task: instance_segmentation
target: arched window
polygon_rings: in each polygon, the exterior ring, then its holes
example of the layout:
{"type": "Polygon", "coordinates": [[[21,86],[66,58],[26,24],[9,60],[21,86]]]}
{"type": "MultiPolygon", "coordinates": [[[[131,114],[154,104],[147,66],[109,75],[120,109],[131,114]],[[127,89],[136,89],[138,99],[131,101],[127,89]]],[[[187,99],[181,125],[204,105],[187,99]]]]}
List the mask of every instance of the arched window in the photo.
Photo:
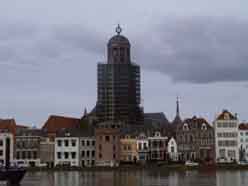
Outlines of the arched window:
{"type": "Polygon", "coordinates": [[[184,123],[183,128],[183,130],[189,130],[188,124],[186,123],[184,123]]]}

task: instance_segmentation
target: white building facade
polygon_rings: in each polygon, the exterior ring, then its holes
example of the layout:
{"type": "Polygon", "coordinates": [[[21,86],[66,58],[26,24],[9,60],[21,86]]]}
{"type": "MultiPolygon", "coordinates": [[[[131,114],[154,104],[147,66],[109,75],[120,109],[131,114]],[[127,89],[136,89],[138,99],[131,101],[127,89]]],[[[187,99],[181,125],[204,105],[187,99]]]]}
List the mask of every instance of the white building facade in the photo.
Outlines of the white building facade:
{"type": "Polygon", "coordinates": [[[236,115],[234,115],[228,111],[227,110],[223,110],[221,114],[217,116],[216,120],[214,121],[215,137],[215,144],[216,162],[219,163],[227,163],[238,162],[239,160],[238,139],[238,128],[239,122],[236,115]]]}
{"type": "Polygon", "coordinates": [[[54,165],[57,166],[76,166],[76,167],[80,166],[79,161],[79,137],[74,137],[69,134],[71,133],[65,133],[67,134],[63,137],[56,137],[55,140],[55,152],[54,165]]]}
{"type": "Polygon", "coordinates": [[[10,162],[14,161],[13,160],[14,148],[14,139],[13,134],[6,131],[0,131],[0,164],[3,166],[7,165],[6,164],[6,160],[8,155],[8,157],[10,162]]]}
{"type": "Polygon", "coordinates": [[[239,149],[239,161],[242,162],[247,163],[248,161],[248,123],[243,123],[239,125],[238,139],[239,149]]]}
{"type": "Polygon", "coordinates": [[[167,147],[167,151],[169,158],[170,161],[178,161],[178,152],[177,145],[176,141],[174,137],[171,137],[168,142],[167,147]]]}
{"type": "Polygon", "coordinates": [[[141,133],[137,138],[137,145],[138,157],[138,161],[143,162],[147,162],[145,161],[149,160],[149,143],[148,139],[144,133],[141,133]]]}

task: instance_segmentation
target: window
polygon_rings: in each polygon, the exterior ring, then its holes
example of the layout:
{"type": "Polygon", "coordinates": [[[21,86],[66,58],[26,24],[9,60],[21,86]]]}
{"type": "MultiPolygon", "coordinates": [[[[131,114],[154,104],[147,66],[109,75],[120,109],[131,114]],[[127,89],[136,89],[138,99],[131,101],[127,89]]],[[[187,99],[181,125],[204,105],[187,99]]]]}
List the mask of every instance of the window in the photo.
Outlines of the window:
{"type": "Polygon", "coordinates": [[[57,158],[60,159],[61,159],[61,152],[57,152],[57,158]]]}
{"type": "Polygon", "coordinates": [[[33,153],[33,159],[37,159],[37,152],[35,150],[33,153]]]}
{"type": "Polygon", "coordinates": [[[76,152],[71,152],[71,156],[73,160],[74,159],[76,158],[76,152]]]}
{"type": "Polygon", "coordinates": [[[69,141],[67,140],[64,141],[66,147],[70,146],[69,145],[69,141]]]}
{"type": "Polygon", "coordinates": [[[81,151],[81,157],[84,158],[85,156],[85,151],[81,151]]]}
{"type": "Polygon", "coordinates": [[[93,149],[92,154],[93,159],[95,156],[95,151],[93,149]]]}
{"type": "Polygon", "coordinates": [[[64,152],[64,156],[66,160],[67,159],[69,158],[69,153],[68,152],[64,152]]]}
{"type": "Polygon", "coordinates": [[[4,151],[0,150],[0,156],[3,156],[3,152],[4,151]]]}
{"type": "Polygon", "coordinates": [[[82,147],[83,146],[85,146],[85,141],[83,139],[81,142],[82,147]]]}
{"type": "Polygon", "coordinates": [[[88,139],[86,143],[87,143],[87,146],[90,146],[90,141],[88,139]]]}
{"type": "Polygon", "coordinates": [[[95,140],[92,140],[92,146],[95,146],[95,140]]]}
{"type": "Polygon", "coordinates": [[[22,151],[22,159],[26,159],[26,152],[24,151],[22,151]]]}
{"type": "Polygon", "coordinates": [[[91,156],[90,155],[90,151],[87,151],[86,154],[87,157],[91,156]]]}
{"type": "Polygon", "coordinates": [[[0,146],[3,146],[3,140],[0,140],[0,146]]]}
{"type": "Polygon", "coordinates": [[[221,158],[224,158],[225,156],[225,149],[220,149],[219,152],[221,158]]]}
{"type": "Polygon", "coordinates": [[[100,152],[99,154],[99,158],[101,159],[102,158],[102,154],[100,152]]]}
{"type": "Polygon", "coordinates": [[[142,143],[138,143],[138,149],[141,150],[142,150],[142,143]]]}
{"type": "Polygon", "coordinates": [[[71,140],[71,143],[74,148],[76,145],[76,140],[71,140]]]}
{"type": "Polygon", "coordinates": [[[110,141],[110,137],[109,136],[105,136],[105,141],[108,142],[110,141]]]}
{"type": "Polygon", "coordinates": [[[114,160],[116,158],[116,154],[114,152],[113,157],[114,160]]]}
{"type": "Polygon", "coordinates": [[[58,146],[62,146],[62,144],[61,140],[58,140],[57,143],[58,146]]]}
{"type": "Polygon", "coordinates": [[[171,153],[174,153],[175,149],[174,151],[174,146],[172,146],[171,149],[171,153]]]}
{"type": "Polygon", "coordinates": [[[243,136],[243,132],[240,132],[240,135],[243,136]]]}
{"type": "Polygon", "coordinates": [[[113,146],[113,151],[117,150],[116,149],[116,146],[114,144],[113,146]]]}

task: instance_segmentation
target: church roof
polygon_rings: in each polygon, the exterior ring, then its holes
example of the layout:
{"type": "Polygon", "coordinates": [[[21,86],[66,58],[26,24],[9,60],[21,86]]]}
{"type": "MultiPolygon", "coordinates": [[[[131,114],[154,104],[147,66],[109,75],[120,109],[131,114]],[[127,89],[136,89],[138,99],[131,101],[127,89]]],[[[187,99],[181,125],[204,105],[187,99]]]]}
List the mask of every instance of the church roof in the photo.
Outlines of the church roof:
{"type": "Polygon", "coordinates": [[[120,45],[118,44],[130,45],[130,42],[129,41],[125,36],[121,35],[117,35],[113,36],[110,40],[109,39],[108,46],[116,45],[117,44],[120,45]]]}

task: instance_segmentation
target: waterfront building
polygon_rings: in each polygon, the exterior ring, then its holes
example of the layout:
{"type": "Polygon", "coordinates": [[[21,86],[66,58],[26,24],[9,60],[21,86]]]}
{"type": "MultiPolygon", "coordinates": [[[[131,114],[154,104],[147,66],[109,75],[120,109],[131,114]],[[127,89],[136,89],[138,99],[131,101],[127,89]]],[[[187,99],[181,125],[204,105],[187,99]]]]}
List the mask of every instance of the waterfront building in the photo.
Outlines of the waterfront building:
{"type": "Polygon", "coordinates": [[[40,157],[41,165],[44,166],[49,167],[47,168],[52,168],[54,167],[55,149],[55,145],[54,141],[51,140],[47,135],[48,134],[44,134],[44,135],[40,142],[40,157]]]}
{"type": "Polygon", "coordinates": [[[92,123],[89,119],[85,118],[80,121],[80,125],[78,130],[80,131],[80,135],[79,142],[80,140],[79,149],[80,157],[79,155],[80,166],[85,167],[90,167],[95,166],[96,152],[96,140],[94,134],[94,126],[93,128],[92,123]]]}
{"type": "Polygon", "coordinates": [[[61,129],[61,130],[57,132],[55,139],[55,151],[54,155],[55,157],[54,165],[57,166],[69,166],[67,167],[74,166],[78,167],[80,166],[79,159],[79,148],[80,140],[79,142],[80,136],[80,134],[76,128],[69,128],[65,129],[61,129]]]}
{"type": "Polygon", "coordinates": [[[178,154],[177,145],[176,141],[174,137],[172,137],[168,140],[167,149],[168,157],[170,161],[178,161],[178,154]]]}
{"type": "Polygon", "coordinates": [[[138,155],[137,142],[136,136],[131,134],[124,134],[121,136],[120,143],[120,147],[121,145],[120,152],[120,160],[121,162],[136,163],[138,159],[138,155]]]}
{"type": "Polygon", "coordinates": [[[149,148],[149,160],[152,161],[164,161],[166,160],[167,148],[167,143],[168,137],[166,136],[162,136],[160,132],[158,131],[156,131],[153,136],[149,136],[148,138],[149,148]]]}
{"type": "Polygon", "coordinates": [[[146,137],[145,133],[140,133],[137,138],[137,145],[138,157],[138,161],[142,163],[144,163],[149,160],[149,142],[147,136],[146,137]]]}
{"type": "Polygon", "coordinates": [[[227,110],[223,110],[222,113],[217,116],[214,122],[215,136],[216,161],[217,163],[221,162],[225,162],[229,163],[232,162],[238,162],[239,158],[238,145],[238,128],[239,122],[237,117],[238,116],[233,114],[227,110]]]}
{"type": "Polygon", "coordinates": [[[110,39],[107,46],[107,63],[99,63],[97,67],[97,104],[96,106],[97,116],[100,122],[108,121],[119,122],[119,121],[124,122],[128,125],[139,125],[143,124],[143,110],[140,105],[141,103],[140,78],[140,69],[139,65],[135,64],[131,61],[131,46],[129,40],[124,36],[120,34],[121,30],[119,25],[116,29],[117,34],[110,39]]]}
{"type": "Polygon", "coordinates": [[[6,161],[12,162],[13,161],[14,147],[14,137],[12,133],[7,129],[1,129],[0,132],[0,165],[2,166],[6,166],[6,161]]]}
{"type": "Polygon", "coordinates": [[[44,135],[44,134],[42,130],[33,128],[23,128],[18,130],[17,129],[16,136],[15,157],[16,162],[20,165],[23,166],[32,166],[30,167],[40,166],[40,140],[41,142],[44,135]]]}
{"type": "Polygon", "coordinates": [[[248,162],[248,123],[241,123],[240,125],[239,123],[238,139],[239,156],[239,161],[242,162],[248,162]]]}
{"type": "Polygon", "coordinates": [[[202,118],[197,118],[195,115],[193,118],[189,118],[184,120],[182,124],[177,127],[176,136],[177,145],[178,145],[179,160],[184,161],[201,161],[199,162],[214,160],[214,128],[208,123],[206,119],[202,118]]]}
{"type": "Polygon", "coordinates": [[[119,166],[120,160],[120,129],[122,125],[121,123],[114,123],[110,121],[108,122],[99,123],[96,129],[95,128],[96,148],[96,166],[119,166]]]}
{"type": "Polygon", "coordinates": [[[51,141],[55,141],[54,140],[56,136],[56,135],[60,129],[65,128],[63,129],[70,128],[74,127],[78,125],[79,125],[80,119],[76,118],[60,116],[51,115],[45,123],[42,128],[42,129],[47,135],[49,137],[51,141]]]}

